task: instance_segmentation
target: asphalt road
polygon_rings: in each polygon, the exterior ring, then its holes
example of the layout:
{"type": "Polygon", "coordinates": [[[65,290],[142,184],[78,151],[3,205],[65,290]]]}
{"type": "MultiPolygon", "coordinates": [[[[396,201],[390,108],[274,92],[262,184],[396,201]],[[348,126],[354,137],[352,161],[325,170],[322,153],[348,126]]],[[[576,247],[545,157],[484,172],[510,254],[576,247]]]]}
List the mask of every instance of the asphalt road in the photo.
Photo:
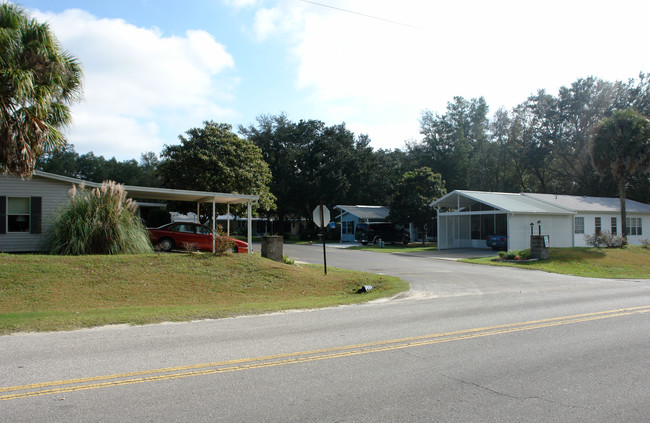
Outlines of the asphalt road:
{"type": "MultiPolygon", "coordinates": [[[[127,327],[117,326],[61,333],[23,334],[0,337],[0,422],[52,421],[80,422],[93,421],[338,421],[493,421],[542,422],[647,421],[650,411],[650,280],[605,280],[559,276],[546,273],[463,264],[425,254],[418,257],[329,249],[327,265],[400,275],[411,283],[413,291],[398,298],[363,305],[196,322],[127,327]]],[[[322,263],[322,250],[314,246],[285,246],[285,253],[301,261],[322,263]]]]}

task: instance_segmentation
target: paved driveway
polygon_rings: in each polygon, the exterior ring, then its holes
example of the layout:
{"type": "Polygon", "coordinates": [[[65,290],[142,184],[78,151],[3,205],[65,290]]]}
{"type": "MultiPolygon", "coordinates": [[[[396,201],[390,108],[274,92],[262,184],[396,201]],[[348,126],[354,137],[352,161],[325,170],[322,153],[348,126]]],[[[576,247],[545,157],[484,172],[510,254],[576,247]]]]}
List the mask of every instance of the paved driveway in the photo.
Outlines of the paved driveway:
{"type": "MultiPolygon", "coordinates": [[[[523,293],[562,292],[600,287],[605,288],[614,288],[644,283],[648,280],[619,280],[588,278],[556,274],[534,270],[482,265],[458,262],[457,259],[467,257],[491,256],[496,254],[492,250],[472,249],[411,253],[385,253],[327,247],[327,266],[398,276],[410,283],[412,291],[401,295],[417,298],[423,298],[504,293],[523,293]]],[[[322,245],[296,245],[286,244],[283,253],[299,261],[318,264],[323,264],[322,245]]]]}

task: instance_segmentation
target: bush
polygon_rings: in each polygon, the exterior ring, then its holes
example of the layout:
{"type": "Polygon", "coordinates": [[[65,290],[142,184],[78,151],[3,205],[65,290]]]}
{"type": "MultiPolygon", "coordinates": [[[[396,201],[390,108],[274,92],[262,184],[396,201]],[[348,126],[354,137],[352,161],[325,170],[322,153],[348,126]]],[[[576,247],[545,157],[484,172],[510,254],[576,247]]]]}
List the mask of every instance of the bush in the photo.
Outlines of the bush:
{"type": "Polygon", "coordinates": [[[641,241],[642,248],[646,249],[650,248],[650,239],[647,238],[639,240],[641,241]]]}
{"type": "Polygon", "coordinates": [[[224,255],[233,251],[236,246],[235,242],[228,238],[226,233],[223,229],[222,225],[217,225],[216,229],[216,233],[219,237],[215,243],[215,249],[214,254],[218,256],[224,255]]]}
{"type": "Polygon", "coordinates": [[[523,250],[501,251],[498,254],[501,259],[508,260],[527,260],[531,258],[531,254],[530,249],[525,249],[523,250]]]}
{"type": "Polygon", "coordinates": [[[74,185],[70,191],[71,201],[59,211],[47,236],[47,248],[52,254],[73,255],[96,254],[133,254],[153,252],[147,231],[137,213],[137,207],[134,201],[127,198],[123,186],[112,181],[106,181],[98,188],[92,189],[89,194],[84,188],[83,183],[77,191],[74,185]]]}
{"type": "Polygon", "coordinates": [[[623,237],[619,236],[614,236],[608,232],[600,232],[599,234],[595,234],[592,236],[585,234],[585,242],[587,246],[599,248],[603,247],[610,248],[622,248],[625,244],[623,237]]]}

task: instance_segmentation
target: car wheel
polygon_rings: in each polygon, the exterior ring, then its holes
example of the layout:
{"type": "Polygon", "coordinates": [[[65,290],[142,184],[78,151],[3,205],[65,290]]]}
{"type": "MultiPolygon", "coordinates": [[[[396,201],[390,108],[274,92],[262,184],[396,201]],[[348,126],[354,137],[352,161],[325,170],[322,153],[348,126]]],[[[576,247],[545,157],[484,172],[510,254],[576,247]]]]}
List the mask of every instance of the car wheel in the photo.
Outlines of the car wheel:
{"type": "Polygon", "coordinates": [[[162,238],[158,243],[159,248],[163,251],[167,252],[171,251],[174,247],[174,242],[172,239],[168,238],[162,238]]]}
{"type": "Polygon", "coordinates": [[[230,248],[230,252],[235,254],[238,253],[238,247],[235,245],[230,248]]]}
{"type": "Polygon", "coordinates": [[[365,246],[366,245],[368,244],[368,241],[363,242],[362,240],[361,244],[365,246]]]}

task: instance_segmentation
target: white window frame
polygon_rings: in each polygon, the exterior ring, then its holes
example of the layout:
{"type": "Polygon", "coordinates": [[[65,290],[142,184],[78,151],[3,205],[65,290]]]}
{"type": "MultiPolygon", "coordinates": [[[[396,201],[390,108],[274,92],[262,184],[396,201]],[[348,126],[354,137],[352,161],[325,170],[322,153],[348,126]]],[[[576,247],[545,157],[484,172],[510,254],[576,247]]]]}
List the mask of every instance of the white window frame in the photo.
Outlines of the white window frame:
{"type": "Polygon", "coordinates": [[[6,196],[6,233],[30,233],[31,227],[31,197],[19,196],[6,196]],[[10,199],[27,199],[27,213],[12,213],[10,209],[10,199]],[[25,216],[26,218],[27,226],[25,230],[11,230],[10,220],[11,216],[25,216]]]}
{"type": "Polygon", "coordinates": [[[635,236],[642,235],[642,217],[635,218],[637,217],[626,217],[626,234],[635,236]]]}
{"type": "Polygon", "coordinates": [[[576,216],[574,219],[574,233],[577,234],[583,234],[585,233],[584,224],[584,217],[580,216],[576,216]]]}

